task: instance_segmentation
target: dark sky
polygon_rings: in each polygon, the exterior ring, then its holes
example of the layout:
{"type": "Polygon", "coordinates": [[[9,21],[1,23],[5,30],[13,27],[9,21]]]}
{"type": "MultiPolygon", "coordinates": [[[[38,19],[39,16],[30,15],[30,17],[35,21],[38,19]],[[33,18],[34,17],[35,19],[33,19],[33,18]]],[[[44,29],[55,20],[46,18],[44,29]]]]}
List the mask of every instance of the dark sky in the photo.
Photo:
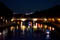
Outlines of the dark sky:
{"type": "Polygon", "coordinates": [[[7,8],[9,8],[13,11],[17,13],[20,13],[31,12],[38,10],[44,10],[49,8],[53,6],[58,4],[59,5],[60,5],[60,1],[58,0],[0,0],[1,1],[7,6],[9,7],[7,8]]]}

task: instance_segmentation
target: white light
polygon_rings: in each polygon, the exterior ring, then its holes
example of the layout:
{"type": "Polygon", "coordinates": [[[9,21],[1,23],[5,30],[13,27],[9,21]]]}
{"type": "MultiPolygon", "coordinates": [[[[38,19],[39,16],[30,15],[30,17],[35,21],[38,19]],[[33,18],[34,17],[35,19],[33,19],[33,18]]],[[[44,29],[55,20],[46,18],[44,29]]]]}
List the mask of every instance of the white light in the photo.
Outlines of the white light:
{"type": "Polygon", "coordinates": [[[45,32],[48,34],[50,34],[50,32],[45,32]]]}
{"type": "Polygon", "coordinates": [[[3,19],[3,17],[0,18],[3,19]]]}
{"type": "Polygon", "coordinates": [[[46,35],[46,36],[48,39],[50,35],[46,35]]]}
{"type": "Polygon", "coordinates": [[[1,31],[0,34],[1,35],[2,35],[1,31]]]}

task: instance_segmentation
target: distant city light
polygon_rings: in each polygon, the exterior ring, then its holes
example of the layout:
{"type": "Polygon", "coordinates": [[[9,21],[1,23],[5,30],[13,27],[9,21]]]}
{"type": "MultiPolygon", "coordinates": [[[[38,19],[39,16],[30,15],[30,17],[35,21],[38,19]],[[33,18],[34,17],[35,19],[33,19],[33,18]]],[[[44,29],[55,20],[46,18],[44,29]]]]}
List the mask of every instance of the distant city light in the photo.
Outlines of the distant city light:
{"type": "Polygon", "coordinates": [[[60,22],[60,18],[57,18],[57,21],[60,22]]]}
{"type": "Polygon", "coordinates": [[[41,23],[40,27],[42,28],[43,26],[41,23]]]}
{"type": "Polygon", "coordinates": [[[14,19],[11,19],[11,21],[14,21],[14,19]]]}
{"type": "Polygon", "coordinates": [[[3,17],[0,18],[3,19],[3,17]]]}
{"type": "Polygon", "coordinates": [[[50,32],[51,30],[51,25],[49,28],[50,32]]]}
{"type": "Polygon", "coordinates": [[[16,28],[18,29],[18,24],[16,28]]]}
{"type": "Polygon", "coordinates": [[[21,18],[21,21],[25,21],[27,19],[25,18],[21,18]]]}
{"type": "Polygon", "coordinates": [[[47,18],[44,18],[44,21],[47,21],[47,18]]]}
{"type": "Polygon", "coordinates": [[[19,22],[16,23],[21,24],[19,22]]]}
{"type": "Polygon", "coordinates": [[[46,33],[46,34],[50,34],[50,32],[47,28],[46,33]]]}
{"type": "Polygon", "coordinates": [[[8,22],[6,19],[6,24],[8,22]]]}
{"type": "Polygon", "coordinates": [[[26,27],[26,26],[23,25],[21,28],[21,30],[23,30],[24,31],[26,27]]]}
{"type": "Polygon", "coordinates": [[[46,32],[48,34],[51,32],[46,32]]]}
{"type": "Polygon", "coordinates": [[[37,21],[37,18],[34,18],[31,20],[36,21],[37,21]]]}
{"type": "Polygon", "coordinates": [[[48,18],[48,21],[51,21],[51,18],[48,18]]]}
{"type": "Polygon", "coordinates": [[[1,31],[0,34],[1,35],[2,35],[1,31]]]}
{"type": "Polygon", "coordinates": [[[45,25],[44,27],[46,30],[47,26],[47,25],[45,25]]]}
{"type": "Polygon", "coordinates": [[[13,26],[11,26],[10,29],[12,31],[16,28],[13,26]]]}
{"type": "Polygon", "coordinates": [[[53,23],[55,20],[53,17],[52,19],[53,23]]]}
{"type": "Polygon", "coordinates": [[[53,32],[55,29],[53,26],[52,28],[53,32]]]}

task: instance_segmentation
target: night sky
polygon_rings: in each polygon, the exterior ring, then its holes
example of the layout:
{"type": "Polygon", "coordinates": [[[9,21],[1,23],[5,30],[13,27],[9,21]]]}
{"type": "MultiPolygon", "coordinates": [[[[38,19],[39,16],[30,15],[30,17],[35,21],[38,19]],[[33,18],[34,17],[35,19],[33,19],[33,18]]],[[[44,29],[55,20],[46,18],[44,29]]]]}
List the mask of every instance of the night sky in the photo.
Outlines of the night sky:
{"type": "Polygon", "coordinates": [[[33,12],[37,10],[43,10],[53,7],[51,6],[60,5],[60,1],[58,0],[0,0],[2,2],[7,6],[9,7],[7,8],[10,8],[13,12],[18,13],[24,13],[29,12],[33,12]]]}

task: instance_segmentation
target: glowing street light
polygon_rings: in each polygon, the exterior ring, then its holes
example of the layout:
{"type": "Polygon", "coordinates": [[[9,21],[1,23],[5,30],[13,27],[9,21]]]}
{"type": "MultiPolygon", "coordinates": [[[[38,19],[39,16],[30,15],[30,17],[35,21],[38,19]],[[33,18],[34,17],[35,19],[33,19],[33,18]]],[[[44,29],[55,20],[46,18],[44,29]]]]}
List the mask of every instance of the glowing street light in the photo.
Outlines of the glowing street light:
{"type": "Polygon", "coordinates": [[[56,18],[58,19],[56,20],[60,22],[60,18],[56,18]]]}
{"type": "Polygon", "coordinates": [[[37,21],[37,18],[34,18],[31,20],[36,21],[37,21]]]}
{"type": "Polygon", "coordinates": [[[21,21],[25,21],[27,19],[25,18],[21,18],[21,21]]]}
{"type": "Polygon", "coordinates": [[[44,21],[47,21],[47,18],[44,18],[44,21]]]}
{"type": "Polygon", "coordinates": [[[11,19],[11,21],[14,21],[14,19],[11,19]]]}
{"type": "Polygon", "coordinates": [[[53,17],[52,19],[53,23],[55,20],[53,17]]]}
{"type": "Polygon", "coordinates": [[[23,25],[21,28],[21,30],[23,30],[24,31],[26,27],[23,25]]]}
{"type": "Polygon", "coordinates": [[[11,26],[10,29],[12,31],[16,28],[13,26],[11,26]]]}
{"type": "Polygon", "coordinates": [[[45,25],[44,27],[46,30],[47,26],[47,25],[45,25]]]}
{"type": "Polygon", "coordinates": [[[55,29],[53,26],[52,28],[53,32],[55,29]]]}
{"type": "Polygon", "coordinates": [[[35,25],[32,27],[35,29],[37,29],[37,26],[35,25]]]}
{"type": "Polygon", "coordinates": [[[3,17],[0,18],[3,19],[3,17]]]}
{"type": "Polygon", "coordinates": [[[2,35],[1,31],[0,34],[1,35],[2,35]]]}

